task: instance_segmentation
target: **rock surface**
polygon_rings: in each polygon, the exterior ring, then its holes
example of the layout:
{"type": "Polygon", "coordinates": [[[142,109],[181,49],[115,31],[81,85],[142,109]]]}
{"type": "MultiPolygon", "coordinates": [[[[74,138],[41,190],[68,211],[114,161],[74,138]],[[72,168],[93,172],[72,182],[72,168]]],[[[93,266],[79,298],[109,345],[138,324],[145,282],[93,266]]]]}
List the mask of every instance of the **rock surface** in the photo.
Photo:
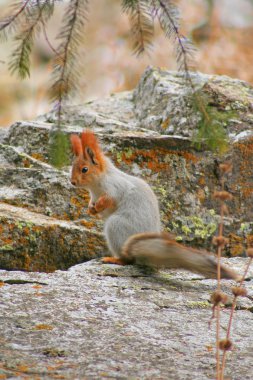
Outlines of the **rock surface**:
{"type": "MultiPolygon", "coordinates": [[[[66,271],[57,271],[50,274],[0,271],[1,325],[1,354],[0,379],[44,379],[93,380],[97,379],[144,380],[202,380],[215,378],[215,323],[208,327],[212,312],[209,300],[215,285],[215,281],[178,271],[166,271],[151,275],[146,274],[136,267],[127,266],[123,267],[104,265],[95,259],[87,263],[77,265],[66,271]]],[[[252,380],[253,280],[253,267],[246,285],[250,299],[242,298],[239,303],[233,324],[232,337],[235,348],[228,356],[226,374],[230,380],[252,380]]],[[[246,259],[234,258],[226,260],[242,273],[246,259]]],[[[222,327],[227,325],[229,310],[225,309],[222,315],[222,327]]],[[[230,282],[225,281],[222,286],[231,298],[230,282]]]]}
{"type": "Polygon", "coordinates": [[[1,200],[0,207],[0,229],[1,233],[0,260],[0,268],[15,270],[48,271],[53,271],[57,269],[66,269],[75,264],[83,262],[95,257],[102,256],[106,251],[105,241],[102,234],[99,230],[99,221],[91,220],[86,213],[84,205],[87,200],[87,193],[73,188],[69,181],[69,174],[55,169],[49,165],[24,153],[20,153],[16,147],[2,145],[0,156],[0,196],[1,200]]]}
{"type": "MultiPolygon", "coordinates": [[[[69,181],[69,168],[59,171],[48,165],[48,148],[51,128],[56,116],[50,113],[33,122],[18,122],[0,136],[0,268],[12,270],[0,270],[1,327],[0,342],[0,379],[69,379],[169,380],[215,379],[215,326],[208,327],[212,312],[210,296],[216,285],[214,281],[179,271],[165,271],[149,273],[138,267],[127,266],[123,267],[102,265],[99,259],[73,266],[106,253],[101,221],[87,217],[88,194],[71,187],[69,181]]],[[[226,184],[234,199],[229,205],[232,212],[225,220],[225,228],[230,240],[227,250],[229,256],[243,254],[245,247],[253,244],[252,202],[253,102],[252,88],[243,82],[224,77],[198,75],[195,79],[198,90],[203,92],[211,108],[230,136],[231,148],[224,157],[219,157],[203,148],[197,151],[192,144],[193,134],[200,116],[187,105],[188,95],[180,75],[149,68],[144,74],[138,87],[132,92],[118,94],[77,107],[66,108],[64,116],[66,134],[78,133],[87,127],[92,128],[98,135],[104,148],[118,166],[128,172],[145,178],[153,187],[160,201],[164,228],[176,234],[179,239],[189,244],[209,247],[211,238],[217,227],[219,207],[211,197],[213,190],[219,188],[218,163],[226,159],[233,160],[234,169],[226,184]],[[188,120],[183,105],[187,106],[188,120]]],[[[253,273],[252,267],[245,285],[248,291],[248,297],[240,299],[235,314],[233,337],[235,348],[228,356],[226,374],[231,380],[252,379],[253,273]]],[[[246,258],[226,259],[227,263],[242,273],[246,258]]],[[[221,326],[225,327],[230,314],[225,307],[221,326]]],[[[221,285],[231,298],[230,281],[221,285]]]]}
{"type": "MultiPolygon", "coordinates": [[[[225,253],[230,256],[244,255],[246,245],[253,245],[253,166],[253,90],[247,83],[231,78],[198,74],[192,75],[197,90],[201,92],[211,112],[226,130],[230,138],[230,148],[226,155],[220,157],[202,147],[199,151],[193,146],[194,132],[201,116],[190,105],[189,94],[182,76],[178,74],[149,68],[143,75],[137,88],[131,92],[115,94],[108,99],[98,100],[79,106],[66,108],[63,117],[65,134],[78,133],[87,127],[94,130],[100,138],[104,149],[122,170],[144,178],[151,184],[160,201],[163,225],[165,229],[175,234],[179,241],[209,249],[212,237],[216,230],[219,219],[219,205],[212,197],[212,192],[220,187],[220,178],[218,168],[218,163],[228,159],[233,162],[233,172],[225,185],[235,198],[229,202],[230,214],[225,219],[225,232],[230,239],[225,253]]],[[[43,234],[34,236],[27,230],[27,240],[23,239],[23,228],[14,227],[23,244],[23,255],[27,256],[26,265],[21,265],[24,259],[19,260],[22,249],[12,241],[13,219],[9,218],[9,212],[6,207],[1,218],[1,227],[5,232],[1,241],[0,268],[50,271],[57,268],[66,269],[69,265],[90,259],[92,246],[94,258],[105,251],[101,221],[87,216],[88,194],[72,187],[69,182],[69,167],[62,171],[52,168],[48,163],[50,131],[55,121],[55,113],[49,113],[32,122],[18,122],[11,127],[3,139],[0,149],[0,201],[18,208],[19,216],[21,208],[37,214],[35,225],[46,217],[54,218],[60,227],[63,220],[68,231],[73,231],[73,221],[79,229],[83,252],[76,248],[76,236],[70,236],[63,242],[69,247],[65,249],[71,257],[67,264],[58,258],[56,252],[50,256],[50,267],[44,250],[39,251],[40,261],[33,266],[34,257],[38,255],[37,247],[46,247],[51,241],[46,227],[42,224],[43,234]],[[36,243],[34,251],[30,242],[41,238],[45,243],[36,243]],[[94,239],[87,247],[87,241],[94,239]],[[88,229],[90,234],[87,240],[88,229]]],[[[57,247],[62,247],[63,240],[60,233],[55,236],[57,247]]],[[[25,211],[23,220],[16,222],[26,226],[25,211]]]]}
{"type": "Polygon", "coordinates": [[[78,226],[73,223],[62,221],[29,211],[25,209],[11,206],[0,202],[1,240],[7,243],[0,248],[1,260],[1,267],[12,270],[19,269],[33,271],[38,271],[42,270],[49,272],[59,269],[66,269],[78,262],[80,263],[91,259],[95,256],[102,256],[106,250],[103,237],[100,232],[91,231],[87,228],[78,226]]]}

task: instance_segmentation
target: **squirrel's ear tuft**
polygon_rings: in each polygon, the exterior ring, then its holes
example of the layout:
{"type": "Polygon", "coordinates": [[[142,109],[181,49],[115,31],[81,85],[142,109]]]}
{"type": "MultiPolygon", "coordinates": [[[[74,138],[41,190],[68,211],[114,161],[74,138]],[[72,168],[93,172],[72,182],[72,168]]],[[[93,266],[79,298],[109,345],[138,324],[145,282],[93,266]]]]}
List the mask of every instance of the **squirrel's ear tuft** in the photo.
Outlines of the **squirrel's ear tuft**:
{"type": "Polygon", "coordinates": [[[83,150],[84,154],[88,156],[86,157],[91,160],[91,162],[95,165],[100,165],[100,166],[102,170],[104,166],[104,156],[99,144],[98,140],[93,132],[87,130],[83,132],[81,137],[83,150]]]}
{"type": "Polygon", "coordinates": [[[71,143],[74,154],[77,156],[83,155],[82,141],[81,140],[79,136],[77,135],[71,135],[70,140],[71,138],[71,143]]]}

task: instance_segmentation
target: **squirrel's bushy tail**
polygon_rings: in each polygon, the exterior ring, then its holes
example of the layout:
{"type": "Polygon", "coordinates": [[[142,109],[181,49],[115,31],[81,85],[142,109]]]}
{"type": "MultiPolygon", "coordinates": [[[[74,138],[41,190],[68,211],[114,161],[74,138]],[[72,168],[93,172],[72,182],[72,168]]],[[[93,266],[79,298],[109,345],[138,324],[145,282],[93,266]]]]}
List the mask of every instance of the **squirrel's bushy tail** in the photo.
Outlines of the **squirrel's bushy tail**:
{"type": "MultiPolygon", "coordinates": [[[[135,262],[138,264],[142,264],[173,269],[183,269],[200,274],[208,278],[217,278],[217,263],[214,256],[207,252],[191,248],[178,243],[172,239],[170,235],[165,233],[160,234],[154,233],[144,233],[131,236],[124,245],[122,252],[122,258],[127,262],[135,262]]],[[[238,274],[232,270],[222,265],[221,266],[221,278],[238,280],[239,278],[238,274]]]]}

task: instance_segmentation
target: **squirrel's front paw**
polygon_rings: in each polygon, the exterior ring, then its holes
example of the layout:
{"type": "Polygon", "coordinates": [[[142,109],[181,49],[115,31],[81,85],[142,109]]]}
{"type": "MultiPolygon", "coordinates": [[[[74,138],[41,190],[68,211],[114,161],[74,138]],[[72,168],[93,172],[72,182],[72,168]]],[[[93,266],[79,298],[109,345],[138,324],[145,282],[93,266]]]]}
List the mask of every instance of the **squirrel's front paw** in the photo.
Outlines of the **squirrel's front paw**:
{"type": "Polygon", "coordinates": [[[95,215],[99,212],[96,210],[95,204],[89,204],[88,210],[87,211],[89,215],[95,215]]]}
{"type": "Polygon", "coordinates": [[[101,196],[97,201],[95,205],[95,208],[98,213],[100,213],[104,211],[110,209],[112,212],[115,208],[115,202],[113,198],[109,197],[105,194],[106,195],[101,196]]]}

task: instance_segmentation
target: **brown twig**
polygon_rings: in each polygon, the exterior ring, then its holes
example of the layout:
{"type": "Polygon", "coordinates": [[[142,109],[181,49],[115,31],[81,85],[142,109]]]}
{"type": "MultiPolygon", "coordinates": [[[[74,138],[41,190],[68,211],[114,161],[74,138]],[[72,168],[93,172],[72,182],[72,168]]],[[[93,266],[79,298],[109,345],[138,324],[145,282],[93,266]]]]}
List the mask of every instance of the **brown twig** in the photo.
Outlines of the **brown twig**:
{"type": "Polygon", "coordinates": [[[41,19],[42,22],[43,30],[44,37],[48,45],[52,51],[57,57],[59,54],[59,52],[54,48],[49,39],[47,34],[45,22],[44,21],[42,17],[42,21],[41,19]]]}
{"type": "MultiPolygon", "coordinates": [[[[216,376],[217,380],[220,380],[220,350],[219,346],[220,336],[220,302],[216,307],[216,376]]],[[[222,246],[218,244],[217,255],[217,289],[219,293],[221,289],[221,256],[222,246]]],[[[221,237],[223,236],[224,214],[224,206],[223,208],[224,201],[222,201],[220,211],[220,219],[218,236],[221,237]]],[[[221,182],[222,191],[224,191],[224,177],[222,177],[221,182]]]]}
{"type": "MultiPolygon", "coordinates": [[[[237,301],[238,295],[236,294],[234,294],[234,296],[231,309],[228,325],[226,336],[227,341],[229,339],[230,339],[231,330],[234,313],[237,301]]],[[[247,264],[243,275],[239,283],[238,289],[239,288],[240,288],[245,279],[253,259],[251,256],[247,264]]],[[[222,361],[221,369],[220,374],[220,380],[222,380],[224,379],[224,375],[226,359],[227,350],[225,350],[223,354],[222,361]]]]}

